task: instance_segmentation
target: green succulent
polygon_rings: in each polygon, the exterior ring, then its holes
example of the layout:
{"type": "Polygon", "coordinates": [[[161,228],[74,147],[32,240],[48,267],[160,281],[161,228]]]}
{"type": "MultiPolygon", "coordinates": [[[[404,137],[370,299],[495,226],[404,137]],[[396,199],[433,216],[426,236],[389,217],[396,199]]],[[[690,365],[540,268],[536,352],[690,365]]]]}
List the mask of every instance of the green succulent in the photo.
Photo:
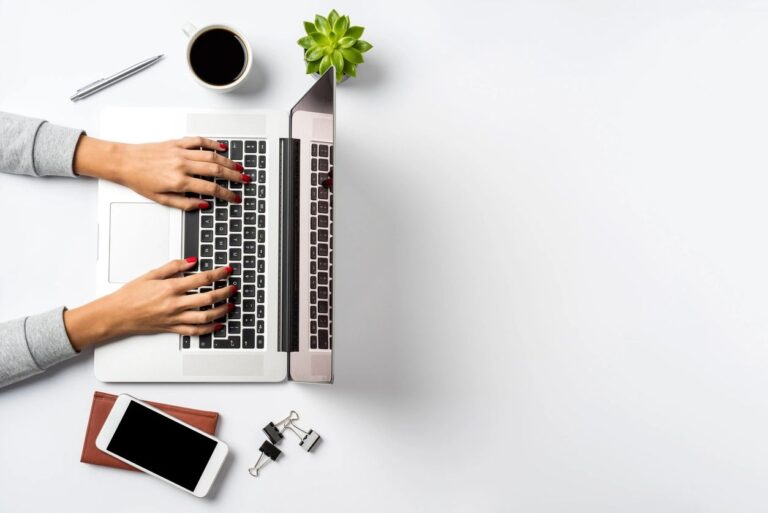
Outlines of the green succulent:
{"type": "Polygon", "coordinates": [[[336,70],[336,81],[341,81],[345,74],[355,78],[357,65],[365,62],[362,54],[374,47],[369,43],[360,39],[365,27],[357,26],[350,26],[349,16],[340,16],[334,8],[327,17],[316,15],[314,23],[305,21],[304,26],[307,35],[298,40],[298,44],[303,48],[307,74],[318,73],[322,75],[333,65],[336,70]]]}

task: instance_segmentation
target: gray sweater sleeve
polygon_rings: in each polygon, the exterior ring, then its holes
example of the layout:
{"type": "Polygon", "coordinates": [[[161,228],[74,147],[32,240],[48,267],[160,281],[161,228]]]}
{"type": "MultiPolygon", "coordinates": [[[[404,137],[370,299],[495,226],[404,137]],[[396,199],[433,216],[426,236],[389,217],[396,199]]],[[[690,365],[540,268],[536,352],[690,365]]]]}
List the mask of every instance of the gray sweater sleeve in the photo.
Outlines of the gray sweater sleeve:
{"type": "MultiPolygon", "coordinates": [[[[0,112],[0,172],[33,176],[74,176],[73,161],[76,145],[84,131],[50,124],[44,121],[0,112]]],[[[48,312],[0,323],[0,387],[7,385],[43,371],[53,365],[77,354],[71,345],[63,321],[64,306],[48,312]]]]}

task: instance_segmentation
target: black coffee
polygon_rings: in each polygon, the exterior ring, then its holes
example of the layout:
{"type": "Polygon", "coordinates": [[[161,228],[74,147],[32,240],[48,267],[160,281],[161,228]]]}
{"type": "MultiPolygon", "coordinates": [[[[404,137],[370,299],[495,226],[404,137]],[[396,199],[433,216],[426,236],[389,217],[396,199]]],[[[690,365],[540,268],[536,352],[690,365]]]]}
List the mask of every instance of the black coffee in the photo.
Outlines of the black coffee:
{"type": "Polygon", "coordinates": [[[209,84],[219,86],[230,84],[238,79],[246,67],[246,51],[244,45],[238,36],[228,30],[220,29],[212,29],[201,34],[194,42],[190,50],[190,63],[193,70],[200,79],[209,84]]]}

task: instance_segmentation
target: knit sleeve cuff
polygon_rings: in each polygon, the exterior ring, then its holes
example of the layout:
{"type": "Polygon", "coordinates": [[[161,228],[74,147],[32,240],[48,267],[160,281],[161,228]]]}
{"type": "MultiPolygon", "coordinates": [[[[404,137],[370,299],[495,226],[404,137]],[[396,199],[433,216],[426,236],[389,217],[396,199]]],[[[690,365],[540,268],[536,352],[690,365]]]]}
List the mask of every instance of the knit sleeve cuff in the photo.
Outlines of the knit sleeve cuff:
{"type": "Polygon", "coordinates": [[[33,163],[36,174],[40,176],[61,176],[74,177],[73,162],[75,151],[80,136],[84,134],[82,130],[55,125],[44,121],[40,126],[36,134],[33,152],[33,163]]]}
{"type": "Polygon", "coordinates": [[[30,353],[39,367],[44,370],[60,362],[75,356],[77,352],[72,346],[66,331],[63,318],[64,307],[59,307],[48,312],[27,317],[25,328],[26,337],[30,353]]]}

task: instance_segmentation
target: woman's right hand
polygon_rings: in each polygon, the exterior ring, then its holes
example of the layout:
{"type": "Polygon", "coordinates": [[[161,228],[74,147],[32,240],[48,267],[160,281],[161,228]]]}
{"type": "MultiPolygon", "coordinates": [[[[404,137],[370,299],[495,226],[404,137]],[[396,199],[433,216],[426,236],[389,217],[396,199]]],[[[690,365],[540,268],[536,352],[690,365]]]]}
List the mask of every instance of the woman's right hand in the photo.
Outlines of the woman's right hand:
{"type": "Polygon", "coordinates": [[[87,346],[113,339],[140,334],[171,332],[187,335],[200,335],[213,332],[221,326],[215,321],[225,317],[235,306],[228,302],[201,312],[198,308],[224,302],[238,290],[233,285],[203,293],[186,294],[200,287],[208,286],[217,281],[224,280],[232,273],[232,268],[228,266],[183,277],[178,275],[193,268],[197,261],[194,257],[182,260],[174,260],[126,284],[116,292],[81,307],[65,311],[64,323],[72,345],[78,351],[87,346]]]}

